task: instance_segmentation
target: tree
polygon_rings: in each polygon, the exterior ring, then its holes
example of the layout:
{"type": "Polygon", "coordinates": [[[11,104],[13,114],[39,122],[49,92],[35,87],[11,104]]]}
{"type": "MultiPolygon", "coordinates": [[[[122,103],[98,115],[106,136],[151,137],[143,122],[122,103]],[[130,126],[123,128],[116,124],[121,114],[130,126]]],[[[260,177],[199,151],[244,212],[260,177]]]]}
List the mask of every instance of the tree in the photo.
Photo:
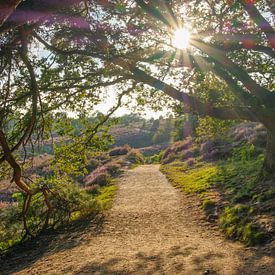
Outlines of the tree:
{"type": "MultiPolygon", "coordinates": [[[[262,122],[268,130],[268,139],[264,170],[271,174],[275,174],[275,94],[272,90],[272,83],[274,59],[274,31],[272,25],[262,14],[272,15],[271,1],[216,1],[212,0],[198,1],[141,1],[96,1],[64,0],[58,1],[26,0],[24,1],[5,1],[6,8],[0,18],[0,50],[2,82],[0,127],[1,161],[6,160],[14,170],[14,179],[20,188],[26,192],[30,192],[28,186],[23,182],[20,167],[14,156],[15,151],[34,137],[40,137],[44,131],[45,119],[54,111],[62,109],[81,113],[83,109],[87,110],[100,101],[103,88],[109,86],[118,92],[117,105],[110,110],[109,116],[121,105],[121,98],[128,95],[136,98],[139,104],[152,104],[160,107],[171,103],[169,98],[184,103],[184,112],[213,117],[224,120],[239,119],[262,122]],[[190,47],[185,50],[176,49],[170,42],[175,30],[189,24],[192,28],[190,47]]],[[[89,144],[98,127],[88,128],[83,133],[83,145],[89,144]]]]}

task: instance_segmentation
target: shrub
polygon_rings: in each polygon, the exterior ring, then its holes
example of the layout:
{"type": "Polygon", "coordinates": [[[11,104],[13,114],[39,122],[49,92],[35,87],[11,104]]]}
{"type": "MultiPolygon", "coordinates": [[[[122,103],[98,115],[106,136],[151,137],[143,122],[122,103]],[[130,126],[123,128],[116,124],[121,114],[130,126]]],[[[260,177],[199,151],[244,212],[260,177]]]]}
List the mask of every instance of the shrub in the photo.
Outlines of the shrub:
{"type": "Polygon", "coordinates": [[[159,152],[159,153],[149,157],[147,157],[146,162],[147,163],[151,164],[154,163],[160,163],[161,160],[164,152],[162,151],[159,152]]]}
{"type": "Polygon", "coordinates": [[[86,186],[91,186],[89,185],[97,184],[101,186],[103,186],[109,183],[110,179],[110,176],[107,170],[107,166],[105,165],[98,168],[91,173],[87,176],[84,178],[84,182],[86,186]]]}
{"type": "Polygon", "coordinates": [[[231,137],[234,141],[253,144],[254,145],[259,148],[264,148],[266,145],[266,138],[267,134],[266,130],[262,124],[254,122],[248,122],[246,123],[242,123],[231,129],[230,133],[229,133],[231,137]]]}
{"type": "Polygon", "coordinates": [[[128,161],[133,164],[143,164],[144,162],[144,157],[140,151],[136,149],[131,149],[127,154],[125,158],[126,161],[128,161]]]}
{"type": "Polygon", "coordinates": [[[117,176],[115,175],[119,174],[121,167],[121,165],[117,162],[108,162],[110,163],[106,164],[106,169],[108,173],[112,176],[117,176]]]}
{"type": "Polygon", "coordinates": [[[181,141],[179,141],[173,144],[173,146],[172,146],[175,152],[178,153],[176,152],[181,152],[181,151],[189,149],[193,144],[194,142],[192,138],[191,137],[187,137],[187,138],[181,141]]]}
{"type": "Polygon", "coordinates": [[[93,171],[94,170],[101,165],[101,163],[98,159],[92,158],[91,159],[90,158],[88,162],[90,163],[86,166],[86,168],[88,171],[89,172],[93,171]]]}
{"type": "Polygon", "coordinates": [[[167,156],[167,157],[162,159],[161,163],[163,164],[167,164],[171,163],[176,160],[176,154],[174,153],[172,153],[167,156]]]}
{"type": "Polygon", "coordinates": [[[164,151],[164,152],[162,156],[161,161],[164,163],[167,158],[172,154],[176,155],[175,154],[175,150],[170,147],[168,148],[164,151]]]}
{"type": "Polygon", "coordinates": [[[116,156],[125,155],[132,149],[127,145],[126,145],[122,147],[116,147],[109,151],[109,156],[116,156]]]}
{"type": "Polygon", "coordinates": [[[200,155],[201,153],[203,159],[206,160],[214,160],[225,159],[229,157],[231,155],[232,151],[232,145],[227,142],[220,140],[216,140],[212,141],[208,141],[202,144],[200,148],[200,155]]]}
{"type": "Polygon", "coordinates": [[[186,150],[182,152],[181,152],[179,156],[182,161],[189,160],[187,159],[192,158],[196,155],[195,154],[193,151],[189,150],[186,150]]]}
{"type": "MultiPolygon", "coordinates": [[[[40,193],[37,194],[32,197],[30,207],[26,216],[26,223],[28,231],[31,235],[27,234],[26,228],[24,227],[22,213],[23,205],[25,196],[21,192],[13,193],[13,198],[16,199],[16,204],[1,209],[0,214],[0,253],[17,243],[25,236],[25,239],[35,236],[43,229],[46,219],[46,210],[43,198],[40,193]]],[[[51,187],[51,191],[48,195],[52,207],[52,211],[48,223],[48,227],[55,228],[72,220],[76,217],[83,217],[88,215],[97,213],[100,208],[96,200],[84,190],[82,190],[69,178],[64,177],[59,179],[53,178],[48,180],[47,185],[51,187]]]]}

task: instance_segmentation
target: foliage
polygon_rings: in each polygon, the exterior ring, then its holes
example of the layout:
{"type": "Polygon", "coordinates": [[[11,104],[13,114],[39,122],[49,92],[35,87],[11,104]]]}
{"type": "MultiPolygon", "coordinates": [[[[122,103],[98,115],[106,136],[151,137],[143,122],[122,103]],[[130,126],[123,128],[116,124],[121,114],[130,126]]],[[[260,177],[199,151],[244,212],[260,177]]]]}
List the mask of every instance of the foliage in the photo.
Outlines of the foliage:
{"type": "Polygon", "coordinates": [[[211,221],[218,219],[218,223],[227,237],[239,240],[248,245],[252,245],[261,244],[273,237],[275,232],[274,225],[274,203],[275,193],[274,188],[270,182],[262,182],[259,177],[263,161],[263,155],[259,155],[255,154],[255,147],[250,144],[244,144],[233,149],[233,153],[231,157],[221,161],[209,163],[202,162],[198,157],[192,166],[186,161],[177,161],[167,164],[161,165],[161,170],[172,184],[181,189],[188,194],[199,194],[202,207],[211,221]],[[269,221],[267,224],[262,224],[261,219],[262,216],[269,221]],[[220,194],[217,198],[212,191],[215,190],[220,194]]]}
{"type": "Polygon", "coordinates": [[[219,220],[223,230],[227,237],[240,240],[248,245],[254,245],[263,243],[267,237],[266,233],[262,231],[262,229],[256,224],[251,222],[251,216],[253,209],[245,205],[236,205],[233,207],[225,207],[224,211],[219,220]]]}
{"type": "Polygon", "coordinates": [[[146,157],[145,162],[149,164],[160,163],[164,153],[164,151],[161,151],[157,154],[155,154],[151,156],[146,157]]]}
{"type": "Polygon", "coordinates": [[[135,149],[131,149],[127,154],[125,158],[125,160],[131,163],[132,164],[143,164],[144,162],[144,158],[142,154],[139,150],[135,149]]]}
{"type": "MultiPolygon", "coordinates": [[[[173,106],[172,98],[184,104],[184,112],[206,115],[225,120],[246,120],[262,122],[268,130],[267,157],[264,166],[267,172],[275,173],[275,146],[274,111],[275,97],[273,80],[274,56],[274,32],[271,21],[263,16],[271,14],[271,6],[265,0],[255,1],[175,1],[68,1],[26,1],[9,1],[0,22],[0,70],[1,74],[0,113],[0,164],[7,160],[12,171],[4,169],[1,178],[12,174],[16,184],[36,206],[39,216],[44,209],[42,195],[46,204],[48,194],[53,201],[52,192],[59,192],[63,188],[82,197],[82,193],[77,193],[71,183],[71,176],[82,176],[86,173],[87,157],[91,152],[104,150],[111,139],[104,126],[113,113],[123,104],[130,106],[132,101],[141,110],[146,103],[156,110],[173,106]],[[57,134],[63,137],[60,144],[56,144],[52,166],[53,172],[43,178],[33,180],[25,177],[22,159],[34,156],[33,145],[42,142],[57,134]],[[176,26],[181,27],[189,24],[196,35],[191,37],[188,51],[180,50],[169,44],[176,26]],[[111,90],[114,94],[115,102],[106,115],[99,114],[94,121],[89,120],[89,112],[105,99],[111,90]],[[81,120],[80,127],[75,127],[66,115],[71,112],[81,120]]],[[[160,123],[154,138],[157,141],[168,140],[168,128],[160,123]]],[[[141,156],[136,152],[130,152],[126,155],[129,161],[141,162],[141,156]]],[[[182,153],[179,159],[195,158],[197,153],[192,149],[182,153]]],[[[168,157],[169,161],[179,158],[176,152],[171,152],[168,157]]],[[[248,162],[246,153],[241,158],[243,162],[248,162]]],[[[209,135],[216,135],[215,125],[209,135]]],[[[208,125],[203,122],[201,134],[208,125]]],[[[66,192],[61,192],[65,199],[73,199],[67,197],[66,192]]],[[[51,209],[48,205],[48,215],[51,209]]]]}
{"type": "Polygon", "coordinates": [[[231,121],[224,121],[220,120],[210,117],[202,117],[204,118],[199,118],[198,122],[198,126],[196,128],[196,140],[199,142],[203,142],[211,140],[222,139],[226,139],[229,129],[237,122],[231,121]]]}
{"type": "Polygon", "coordinates": [[[96,198],[96,200],[100,206],[104,209],[106,209],[110,208],[113,200],[114,196],[115,195],[118,188],[116,184],[115,185],[114,182],[109,185],[105,186],[100,189],[99,188],[99,192],[96,198]]]}
{"type": "Polygon", "coordinates": [[[122,147],[116,147],[110,150],[109,153],[110,156],[114,156],[125,155],[129,152],[130,148],[130,147],[126,145],[122,147]]]}
{"type": "Polygon", "coordinates": [[[166,165],[161,166],[161,171],[165,174],[171,183],[175,186],[182,189],[185,193],[189,194],[200,193],[207,190],[213,182],[212,178],[217,172],[217,167],[209,165],[209,166],[198,167],[195,169],[190,169],[186,163],[178,162],[173,162],[166,165]]]}
{"type": "MultiPolygon", "coordinates": [[[[36,235],[43,230],[45,220],[47,217],[47,210],[44,205],[43,198],[40,194],[35,195],[32,199],[30,207],[26,217],[26,221],[27,227],[31,235],[27,235],[23,223],[23,214],[22,214],[25,195],[20,192],[12,194],[17,203],[0,209],[1,222],[0,227],[0,252],[4,251],[20,241],[21,241],[36,235]]],[[[48,183],[52,182],[51,191],[49,195],[49,199],[53,207],[48,226],[57,227],[74,219],[76,214],[78,217],[82,217],[96,214],[100,210],[100,206],[94,197],[90,195],[85,191],[79,189],[79,187],[68,178],[66,183],[64,178],[59,182],[53,181],[49,178],[48,183]]]]}

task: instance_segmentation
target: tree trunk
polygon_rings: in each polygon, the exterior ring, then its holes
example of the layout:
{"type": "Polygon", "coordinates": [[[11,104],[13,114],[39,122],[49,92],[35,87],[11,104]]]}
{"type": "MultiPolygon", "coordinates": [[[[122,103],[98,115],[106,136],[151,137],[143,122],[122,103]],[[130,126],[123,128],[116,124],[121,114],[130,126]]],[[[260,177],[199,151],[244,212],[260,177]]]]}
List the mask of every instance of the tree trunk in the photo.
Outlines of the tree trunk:
{"type": "Polygon", "coordinates": [[[275,134],[269,130],[267,132],[267,138],[266,153],[265,157],[263,171],[264,169],[264,174],[275,176],[275,134]]]}

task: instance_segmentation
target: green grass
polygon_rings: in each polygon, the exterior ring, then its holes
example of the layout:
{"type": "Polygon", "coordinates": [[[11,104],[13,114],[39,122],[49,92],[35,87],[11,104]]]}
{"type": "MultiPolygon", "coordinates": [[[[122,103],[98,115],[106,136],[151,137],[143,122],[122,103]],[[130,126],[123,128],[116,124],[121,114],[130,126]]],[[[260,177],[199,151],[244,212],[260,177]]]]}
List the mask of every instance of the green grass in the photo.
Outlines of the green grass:
{"type": "Polygon", "coordinates": [[[252,207],[241,204],[230,206],[226,207],[223,212],[219,219],[220,224],[226,236],[232,239],[237,239],[241,241],[247,245],[254,245],[261,244],[267,237],[260,227],[256,222],[253,222],[252,215],[254,211],[252,207]]]}
{"type": "Polygon", "coordinates": [[[186,163],[177,161],[161,166],[161,170],[174,187],[180,188],[185,194],[198,194],[198,198],[201,202],[201,207],[205,210],[206,215],[215,208],[219,210],[219,216],[217,221],[223,231],[228,238],[238,240],[247,245],[254,245],[261,244],[270,237],[270,232],[268,232],[262,227],[257,219],[261,214],[265,215],[274,216],[275,212],[274,206],[275,192],[274,183],[273,185],[268,182],[260,182],[259,177],[263,161],[263,156],[249,158],[233,158],[223,161],[212,163],[197,162],[196,167],[188,167],[186,163]],[[219,193],[219,199],[213,199],[213,190],[219,193]]]}
{"type": "Polygon", "coordinates": [[[187,194],[201,193],[205,191],[210,187],[213,182],[213,176],[217,174],[218,167],[211,165],[207,165],[193,169],[188,169],[186,164],[183,162],[173,162],[173,163],[161,166],[161,170],[166,176],[171,183],[176,187],[180,188],[187,194]]]}
{"type": "Polygon", "coordinates": [[[109,209],[112,205],[113,200],[116,193],[118,189],[118,186],[116,185],[114,180],[113,179],[112,183],[106,186],[100,188],[99,191],[98,195],[96,196],[96,200],[98,203],[102,208],[103,209],[109,209]]]}

